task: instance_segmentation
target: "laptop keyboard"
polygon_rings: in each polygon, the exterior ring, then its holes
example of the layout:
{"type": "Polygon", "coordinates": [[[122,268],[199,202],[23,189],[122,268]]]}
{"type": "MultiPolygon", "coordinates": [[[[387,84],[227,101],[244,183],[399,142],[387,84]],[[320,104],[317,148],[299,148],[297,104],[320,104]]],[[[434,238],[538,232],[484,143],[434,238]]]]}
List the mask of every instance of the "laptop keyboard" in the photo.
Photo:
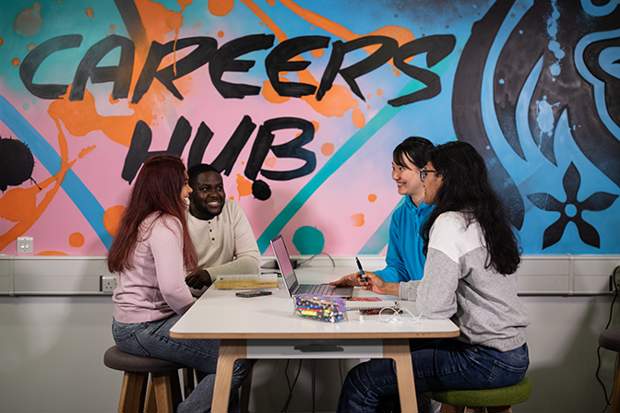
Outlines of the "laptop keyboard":
{"type": "Polygon", "coordinates": [[[334,291],[334,287],[330,285],[326,284],[322,284],[318,285],[299,285],[297,293],[303,293],[321,295],[333,295],[334,291]]]}

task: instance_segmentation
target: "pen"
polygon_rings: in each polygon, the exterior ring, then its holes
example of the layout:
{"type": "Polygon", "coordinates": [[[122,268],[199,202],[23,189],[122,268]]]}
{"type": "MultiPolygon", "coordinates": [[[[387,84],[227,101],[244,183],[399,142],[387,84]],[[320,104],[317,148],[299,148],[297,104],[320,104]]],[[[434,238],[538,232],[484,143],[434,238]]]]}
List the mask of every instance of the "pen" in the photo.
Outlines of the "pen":
{"type": "Polygon", "coordinates": [[[358,257],[355,257],[355,259],[357,266],[359,270],[360,280],[363,282],[368,282],[368,277],[366,277],[365,272],[358,257]]]}

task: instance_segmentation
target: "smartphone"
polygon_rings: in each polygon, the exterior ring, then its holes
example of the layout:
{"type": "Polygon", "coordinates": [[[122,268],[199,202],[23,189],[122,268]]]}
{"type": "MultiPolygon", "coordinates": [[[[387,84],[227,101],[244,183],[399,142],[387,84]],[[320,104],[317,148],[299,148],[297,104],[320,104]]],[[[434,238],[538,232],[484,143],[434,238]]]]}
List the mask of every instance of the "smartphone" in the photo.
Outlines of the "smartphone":
{"type": "Polygon", "coordinates": [[[236,292],[235,295],[239,297],[246,298],[256,297],[261,296],[271,295],[272,293],[271,291],[259,290],[256,290],[252,291],[246,291],[236,292]]]}

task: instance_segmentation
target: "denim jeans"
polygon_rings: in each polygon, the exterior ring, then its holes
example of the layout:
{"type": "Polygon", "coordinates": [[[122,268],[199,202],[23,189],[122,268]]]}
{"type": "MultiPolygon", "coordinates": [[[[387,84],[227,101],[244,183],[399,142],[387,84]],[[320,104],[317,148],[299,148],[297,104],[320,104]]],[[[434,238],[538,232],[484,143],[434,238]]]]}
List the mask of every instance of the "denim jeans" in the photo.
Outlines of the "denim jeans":
{"type": "MultiPolygon", "coordinates": [[[[119,349],[127,353],[141,356],[152,357],[170,361],[189,367],[194,368],[203,373],[205,376],[187,398],[178,405],[178,413],[210,412],[214,386],[219,346],[219,340],[186,340],[169,338],[169,329],[178,321],[181,315],[176,315],[166,319],[149,322],[127,324],[113,320],[112,329],[113,337],[119,349]]],[[[232,380],[230,411],[238,411],[238,388],[248,373],[249,362],[245,360],[240,360],[235,363],[232,380]]]]}
{"type": "MultiPolygon", "coordinates": [[[[429,401],[421,397],[423,392],[453,389],[476,389],[501,387],[515,384],[522,380],[529,364],[528,348],[526,344],[514,350],[503,352],[485,346],[471,345],[455,340],[425,340],[413,341],[411,345],[416,391],[420,413],[429,412],[429,401]]],[[[348,373],[341,392],[338,409],[338,413],[366,413],[398,410],[398,393],[394,361],[387,359],[378,359],[359,364],[348,373]]]]}

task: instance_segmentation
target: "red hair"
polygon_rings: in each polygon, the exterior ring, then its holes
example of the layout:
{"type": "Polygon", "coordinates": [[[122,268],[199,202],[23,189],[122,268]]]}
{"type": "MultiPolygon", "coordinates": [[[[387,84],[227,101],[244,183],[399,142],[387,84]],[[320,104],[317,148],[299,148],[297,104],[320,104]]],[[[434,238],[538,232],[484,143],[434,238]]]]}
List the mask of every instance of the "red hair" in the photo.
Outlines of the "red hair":
{"type": "Polygon", "coordinates": [[[195,269],[197,262],[197,255],[188,231],[186,217],[186,207],[181,197],[181,193],[186,181],[185,166],[178,157],[167,155],[157,155],[145,161],[139,173],[131,193],[129,203],[122,217],[118,233],[113,242],[108,254],[108,269],[112,272],[120,272],[133,267],[131,259],[140,231],[140,225],[151,214],[156,213],[158,218],[165,214],[177,218],[182,225],[183,241],[183,258],[185,267],[189,271],[195,269]]]}

